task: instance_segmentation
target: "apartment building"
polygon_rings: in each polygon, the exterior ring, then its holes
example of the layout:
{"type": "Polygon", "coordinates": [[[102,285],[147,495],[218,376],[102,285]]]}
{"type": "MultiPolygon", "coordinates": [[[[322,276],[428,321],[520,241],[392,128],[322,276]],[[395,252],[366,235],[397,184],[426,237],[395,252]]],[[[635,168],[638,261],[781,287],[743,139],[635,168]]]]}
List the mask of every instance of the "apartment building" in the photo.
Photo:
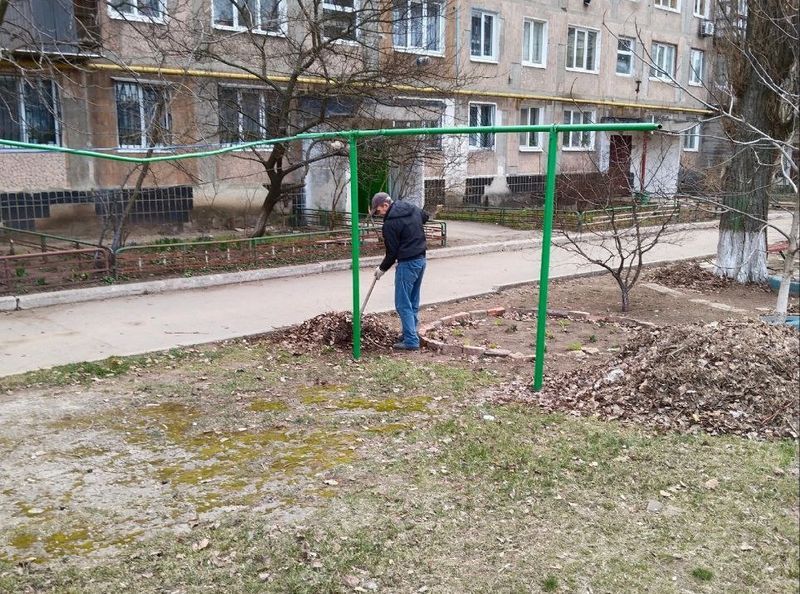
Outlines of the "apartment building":
{"type": "MultiPolygon", "coordinates": [[[[91,149],[126,155],[180,151],[266,138],[274,133],[271,120],[300,49],[308,47],[308,31],[321,23],[325,39],[336,35],[337,60],[308,67],[296,82],[302,89],[292,96],[292,130],[368,127],[481,125],[659,121],[670,134],[647,135],[578,133],[564,134],[559,146],[560,171],[591,185],[595,175],[618,174],[618,192],[676,193],[682,165],[705,163],[702,128],[713,47],[712,0],[398,0],[376,9],[356,0],[325,0],[301,7],[297,0],[32,0],[12,4],[0,29],[0,138],[91,149]],[[346,94],[358,84],[335,86],[329,82],[367,72],[402,68],[402,75],[355,98],[346,94]],[[317,21],[308,21],[309,5],[317,21]]],[[[427,142],[417,157],[385,162],[373,158],[360,169],[374,174],[364,193],[380,187],[409,200],[463,204],[532,204],[542,197],[547,147],[542,134],[449,136],[427,142]]],[[[128,164],[63,154],[0,148],[0,219],[7,224],[32,228],[58,215],[93,217],[134,186],[141,171],[128,164]]],[[[151,167],[142,178],[143,199],[135,211],[141,221],[188,221],[200,206],[256,209],[265,192],[264,149],[256,160],[247,152],[151,167]]],[[[310,161],[292,180],[294,206],[347,209],[347,201],[339,199],[348,164],[342,157],[313,160],[325,147],[308,143],[292,148],[295,159],[310,161]]]]}

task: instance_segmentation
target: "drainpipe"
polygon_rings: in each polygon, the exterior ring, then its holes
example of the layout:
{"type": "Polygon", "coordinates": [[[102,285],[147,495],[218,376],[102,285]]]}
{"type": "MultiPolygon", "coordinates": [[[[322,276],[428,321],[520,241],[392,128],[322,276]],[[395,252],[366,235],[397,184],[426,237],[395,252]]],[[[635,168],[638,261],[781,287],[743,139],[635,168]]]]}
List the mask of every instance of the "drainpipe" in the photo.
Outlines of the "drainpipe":
{"type": "Polygon", "coordinates": [[[645,191],[646,183],[645,185],[646,165],[647,145],[648,141],[649,133],[645,132],[643,135],[643,140],[641,161],[640,180],[640,192],[643,194],[645,191]]]}
{"type": "Polygon", "coordinates": [[[454,60],[455,76],[456,80],[459,80],[460,70],[460,58],[462,43],[462,39],[463,33],[460,29],[460,24],[461,20],[460,16],[460,5],[462,4],[456,1],[454,10],[455,14],[454,16],[456,37],[455,35],[455,62],[454,60]]]}

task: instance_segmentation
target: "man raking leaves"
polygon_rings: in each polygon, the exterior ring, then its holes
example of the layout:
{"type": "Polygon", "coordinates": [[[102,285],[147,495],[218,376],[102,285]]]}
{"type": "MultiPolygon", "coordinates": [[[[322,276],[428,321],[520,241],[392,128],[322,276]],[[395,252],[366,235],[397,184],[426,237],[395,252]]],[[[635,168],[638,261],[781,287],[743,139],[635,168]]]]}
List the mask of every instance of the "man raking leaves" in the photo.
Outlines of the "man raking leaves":
{"type": "Polygon", "coordinates": [[[392,346],[398,350],[419,350],[420,342],[417,332],[421,285],[426,266],[426,243],[424,224],[429,218],[428,213],[408,202],[394,202],[387,193],[381,192],[374,195],[371,205],[371,214],[383,217],[383,226],[382,231],[386,254],[383,260],[375,271],[375,280],[379,279],[396,261],[395,284],[395,307],[402,325],[402,340],[392,346]]]}

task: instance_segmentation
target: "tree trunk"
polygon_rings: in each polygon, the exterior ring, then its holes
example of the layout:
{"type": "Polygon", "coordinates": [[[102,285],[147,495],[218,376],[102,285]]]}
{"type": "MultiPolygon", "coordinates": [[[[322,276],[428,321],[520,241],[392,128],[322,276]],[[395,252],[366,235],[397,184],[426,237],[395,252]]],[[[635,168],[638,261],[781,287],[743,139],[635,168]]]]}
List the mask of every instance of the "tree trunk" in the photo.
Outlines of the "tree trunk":
{"type": "Polygon", "coordinates": [[[798,228],[800,225],[800,209],[796,208],[792,214],[792,227],[789,235],[788,246],[784,256],[784,267],[775,310],[775,316],[785,320],[788,309],[788,305],[791,282],[794,275],[794,263],[798,253],[798,228]]]}
{"type": "MultiPolygon", "coordinates": [[[[724,197],[723,204],[728,208],[721,217],[717,254],[717,270],[719,275],[744,283],[764,283],[767,277],[766,232],[764,226],[768,218],[769,189],[771,185],[774,171],[770,165],[777,163],[777,151],[771,146],[762,141],[755,141],[745,130],[738,130],[738,141],[755,143],[751,144],[735,144],[735,150],[723,178],[724,197]]],[[[758,111],[758,94],[747,92],[743,100],[742,113],[752,113],[758,111]]],[[[759,85],[753,84],[751,88],[759,85]]]]}
{"type": "Polygon", "coordinates": [[[719,46],[727,66],[727,81],[731,88],[735,118],[724,120],[725,129],[733,144],[733,153],[723,177],[724,206],[728,207],[721,217],[717,259],[718,274],[742,282],[763,282],[767,279],[765,226],[768,217],[769,191],[772,185],[779,153],[773,139],[786,140],[791,134],[791,117],[787,120],[785,105],[770,83],[780,84],[791,77],[795,62],[793,43],[776,37],[782,34],[782,25],[796,10],[787,13],[784,0],[761,0],[757,3],[751,1],[743,37],[735,31],[720,39],[719,46]]]}
{"type": "Polygon", "coordinates": [[[630,308],[630,303],[629,298],[630,288],[624,281],[621,277],[615,275],[615,279],[617,282],[621,292],[621,311],[626,314],[630,308]]]}
{"type": "Polygon", "coordinates": [[[262,204],[256,224],[251,237],[260,237],[264,235],[269,217],[274,209],[275,206],[281,198],[282,190],[282,185],[285,174],[282,167],[283,157],[285,150],[282,144],[275,144],[265,166],[269,180],[269,184],[267,195],[262,204]]]}

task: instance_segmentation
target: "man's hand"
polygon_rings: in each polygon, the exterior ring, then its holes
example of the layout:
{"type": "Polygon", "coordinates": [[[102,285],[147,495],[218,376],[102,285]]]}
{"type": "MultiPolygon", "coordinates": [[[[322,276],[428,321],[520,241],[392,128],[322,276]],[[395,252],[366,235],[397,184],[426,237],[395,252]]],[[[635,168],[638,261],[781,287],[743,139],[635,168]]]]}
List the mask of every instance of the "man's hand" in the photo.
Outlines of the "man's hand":
{"type": "Polygon", "coordinates": [[[385,271],[384,271],[379,267],[378,266],[375,270],[374,275],[376,280],[381,278],[383,275],[385,271]]]}

